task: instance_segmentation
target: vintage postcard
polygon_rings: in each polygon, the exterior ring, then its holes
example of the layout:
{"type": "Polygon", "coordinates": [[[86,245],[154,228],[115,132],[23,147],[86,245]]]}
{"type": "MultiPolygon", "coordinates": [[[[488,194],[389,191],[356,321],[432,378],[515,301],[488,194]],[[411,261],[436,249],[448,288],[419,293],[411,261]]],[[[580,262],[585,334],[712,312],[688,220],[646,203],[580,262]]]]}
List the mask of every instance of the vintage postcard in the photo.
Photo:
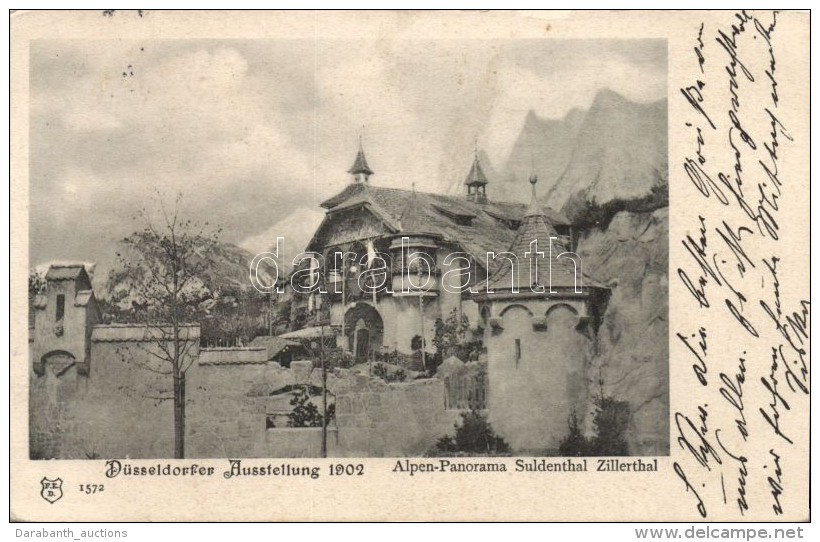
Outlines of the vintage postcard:
{"type": "Polygon", "coordinates": [[[106,10],[18,12],[11,14],[11,519],[16,521],[459,520],[636,521],[809,521],[809,15],[789,11],[591,12],[196,12],[106,10]]]}

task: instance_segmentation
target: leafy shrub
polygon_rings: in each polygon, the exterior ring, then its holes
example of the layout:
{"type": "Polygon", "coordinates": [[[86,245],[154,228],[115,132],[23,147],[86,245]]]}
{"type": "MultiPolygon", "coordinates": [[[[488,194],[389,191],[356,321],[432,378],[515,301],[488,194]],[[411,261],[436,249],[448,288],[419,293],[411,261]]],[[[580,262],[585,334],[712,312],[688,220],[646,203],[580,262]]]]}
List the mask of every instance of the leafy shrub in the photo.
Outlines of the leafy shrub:
{"type": "Polygon", "coordinates": [[[614,199],[600,205],[594,201],[585,201],[574,204],[578,208],[570,212],[574,226],[580,229],[586,229],[594,227],[606,228],[617,213],[622,211],[637,212],[648,212],[660,208],[668,206],[668,184],[660,179],[651,186],[650,193],[640,198],[630,199],[614,199]]]}
{"type": "MultiPolygon", "coordinates": [[[[404,370],[402,369],[397,369],[393,374],[392,376],[392,381],[397,382],[403,382],[406,380],[407,376],[404,370]]],[[[391,381],[391,380],[388,380],[388,382],[391,381]]]]}
{"type": "Polygon", "coordinates": [[[297,330],[306,327],[308,320],[309,315],[306,307],[297,307],[295,310],[291,309],[290,316],[291,316],[290,327],[291,330],[297,330]]]}
{"type": "Polygon", "coordinates": [[[618,401],[610,397],[599,397],[596,402],[597,411],[593,420],[596,432],[594,443],[595,455],[623,456],[628,455],[628,446],[625,436],[628,427],[630,416],[629,404],[624,401],[618,401]]]}
{"type": "Polygon", "coordinates": [[[374,376],[381,378],[386,380],[387,376],[387,371],[386,366],[380,363],[377,363],[373,366],[372,371],[374,376]]]}
{"type": "MultiPolygon", "coordinates": [[[[323,418],[317,406],[310,401],[310,396],[306,388],[301,388],[293,394],[289,404],[295,408],[288,414],[288,427],[321,427],[323,418]]],[[[330,414],[330,408],[327,413],[330,414]]]]}
{"type": "Polygon", "coordinates": [[[590,440],[584,437],[580,429],[576,412],[573,410],[568,419],[569,432],[562,440],[559,446],[559,452],[561,456],[574,457],[589,455],[590,444],[590,440]]]}
{"type": "Polygon", "coordinates": [[[373,375],[380,378],[389,383],[394,382],[403,382],[407,379],[407,375],[404,370],[400,368],[391,373],[383,363],[376,363],[373,367],[373,375]]]}
{"type": "Polygon", "coordinates": [[[629,403],[604,395],[603,391],[593,399],[596,409],[593,420],[595,431],[595,436],[588,438],[583,436],[578,423],[577,414],[573,411],[570,415],[568,421],[568,433],[562,440],[559,446],[559,453],[563,456],[625,456],[629,454],[625,434],[628,428],[630,413],[629,403]]]}
{"type": "Polygon", "coordinates": [[[440,318],[435,321],[435,334],[432,341],[436,349],[436,355],[431,357],[435,360],[434,367],[438,366],[444,360],[451,356],[455,356],[465,362],[478,359],[480,353],[482,349],[482,342],[480,333],[475,330],[471,330],[468,317],[464,314],[459,314],[457,309],[453,309],[449,316],[444,321],[440,318]]]}
{"type": "Polygon", "coordinates": [[[433,449],[427,453],[431,456],[465,455],[474,456],[502,456],[511,454],[511,448],[501,437],[497,436],[484,415],[480,411],[461,412],[461,424],[455,424],[455,435],[440,438],[433,449]]]}

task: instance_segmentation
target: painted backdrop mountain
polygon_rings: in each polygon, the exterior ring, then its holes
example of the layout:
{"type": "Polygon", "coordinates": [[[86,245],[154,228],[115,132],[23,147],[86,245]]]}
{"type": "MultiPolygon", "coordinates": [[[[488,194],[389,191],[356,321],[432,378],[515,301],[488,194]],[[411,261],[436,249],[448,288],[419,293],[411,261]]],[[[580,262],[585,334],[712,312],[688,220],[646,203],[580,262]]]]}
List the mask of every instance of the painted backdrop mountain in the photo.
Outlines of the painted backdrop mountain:
{"type": "Polygon", "coordinates": [[[636,199],[649,194],[654,184],[667,182],[667,100],[662,100],[646,104],[633,102],[610,90],[601,90],[588,110],[573,109],[561,119],[543,119],[530,110],[504,167],[489,168],[497,172],[492,189],[494,194],[504,194],[505,199],[528,201],[530,188],[526,181],[533,169],[539,176],[539,193],[544,204],[561,210],[572,197],[603,204],[614,199],[636,199]]]}

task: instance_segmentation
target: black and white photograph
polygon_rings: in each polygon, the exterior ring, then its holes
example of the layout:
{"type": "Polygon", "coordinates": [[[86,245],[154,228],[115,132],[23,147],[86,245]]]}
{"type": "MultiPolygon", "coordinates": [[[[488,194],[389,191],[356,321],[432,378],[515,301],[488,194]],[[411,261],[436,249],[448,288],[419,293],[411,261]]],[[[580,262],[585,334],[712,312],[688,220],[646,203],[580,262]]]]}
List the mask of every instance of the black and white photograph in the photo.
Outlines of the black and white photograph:
{"type": "Polygon", "coordinates": [[[665,40],[425,41],[385,45],[372,40],[213,40],[93,42],[40,40],[31,48],[30,374],[30,455],[38,459],[385,456],[651,456],[668,454],[668,216],[666,48],[665,40]]]}
{"type": "MultiPolygon", "coordinates": [[[[262,11],[99,10],[11,12],[11,255],[10,442],[13,515],[18,521],[650,521],[803,521],[808,516],[810,379],[809,16],[800,11],[500,11],[496,10],[262,11]]],[[[681,532],[660,536],[623,529],[632,538],[705,538],[681,532]]]]}

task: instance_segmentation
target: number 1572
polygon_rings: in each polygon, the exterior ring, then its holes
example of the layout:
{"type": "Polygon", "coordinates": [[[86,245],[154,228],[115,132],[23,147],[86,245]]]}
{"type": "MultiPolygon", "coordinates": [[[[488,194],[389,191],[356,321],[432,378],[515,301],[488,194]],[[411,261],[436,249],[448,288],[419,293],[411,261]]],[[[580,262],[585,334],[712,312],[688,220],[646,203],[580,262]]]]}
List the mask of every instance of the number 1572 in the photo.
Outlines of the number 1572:
{"type": "Polygon", "coordinates": [[[79,484],[79,492],[86,494],[94,494],[99,493],[104,491],[104,484],[79,484]]]}

